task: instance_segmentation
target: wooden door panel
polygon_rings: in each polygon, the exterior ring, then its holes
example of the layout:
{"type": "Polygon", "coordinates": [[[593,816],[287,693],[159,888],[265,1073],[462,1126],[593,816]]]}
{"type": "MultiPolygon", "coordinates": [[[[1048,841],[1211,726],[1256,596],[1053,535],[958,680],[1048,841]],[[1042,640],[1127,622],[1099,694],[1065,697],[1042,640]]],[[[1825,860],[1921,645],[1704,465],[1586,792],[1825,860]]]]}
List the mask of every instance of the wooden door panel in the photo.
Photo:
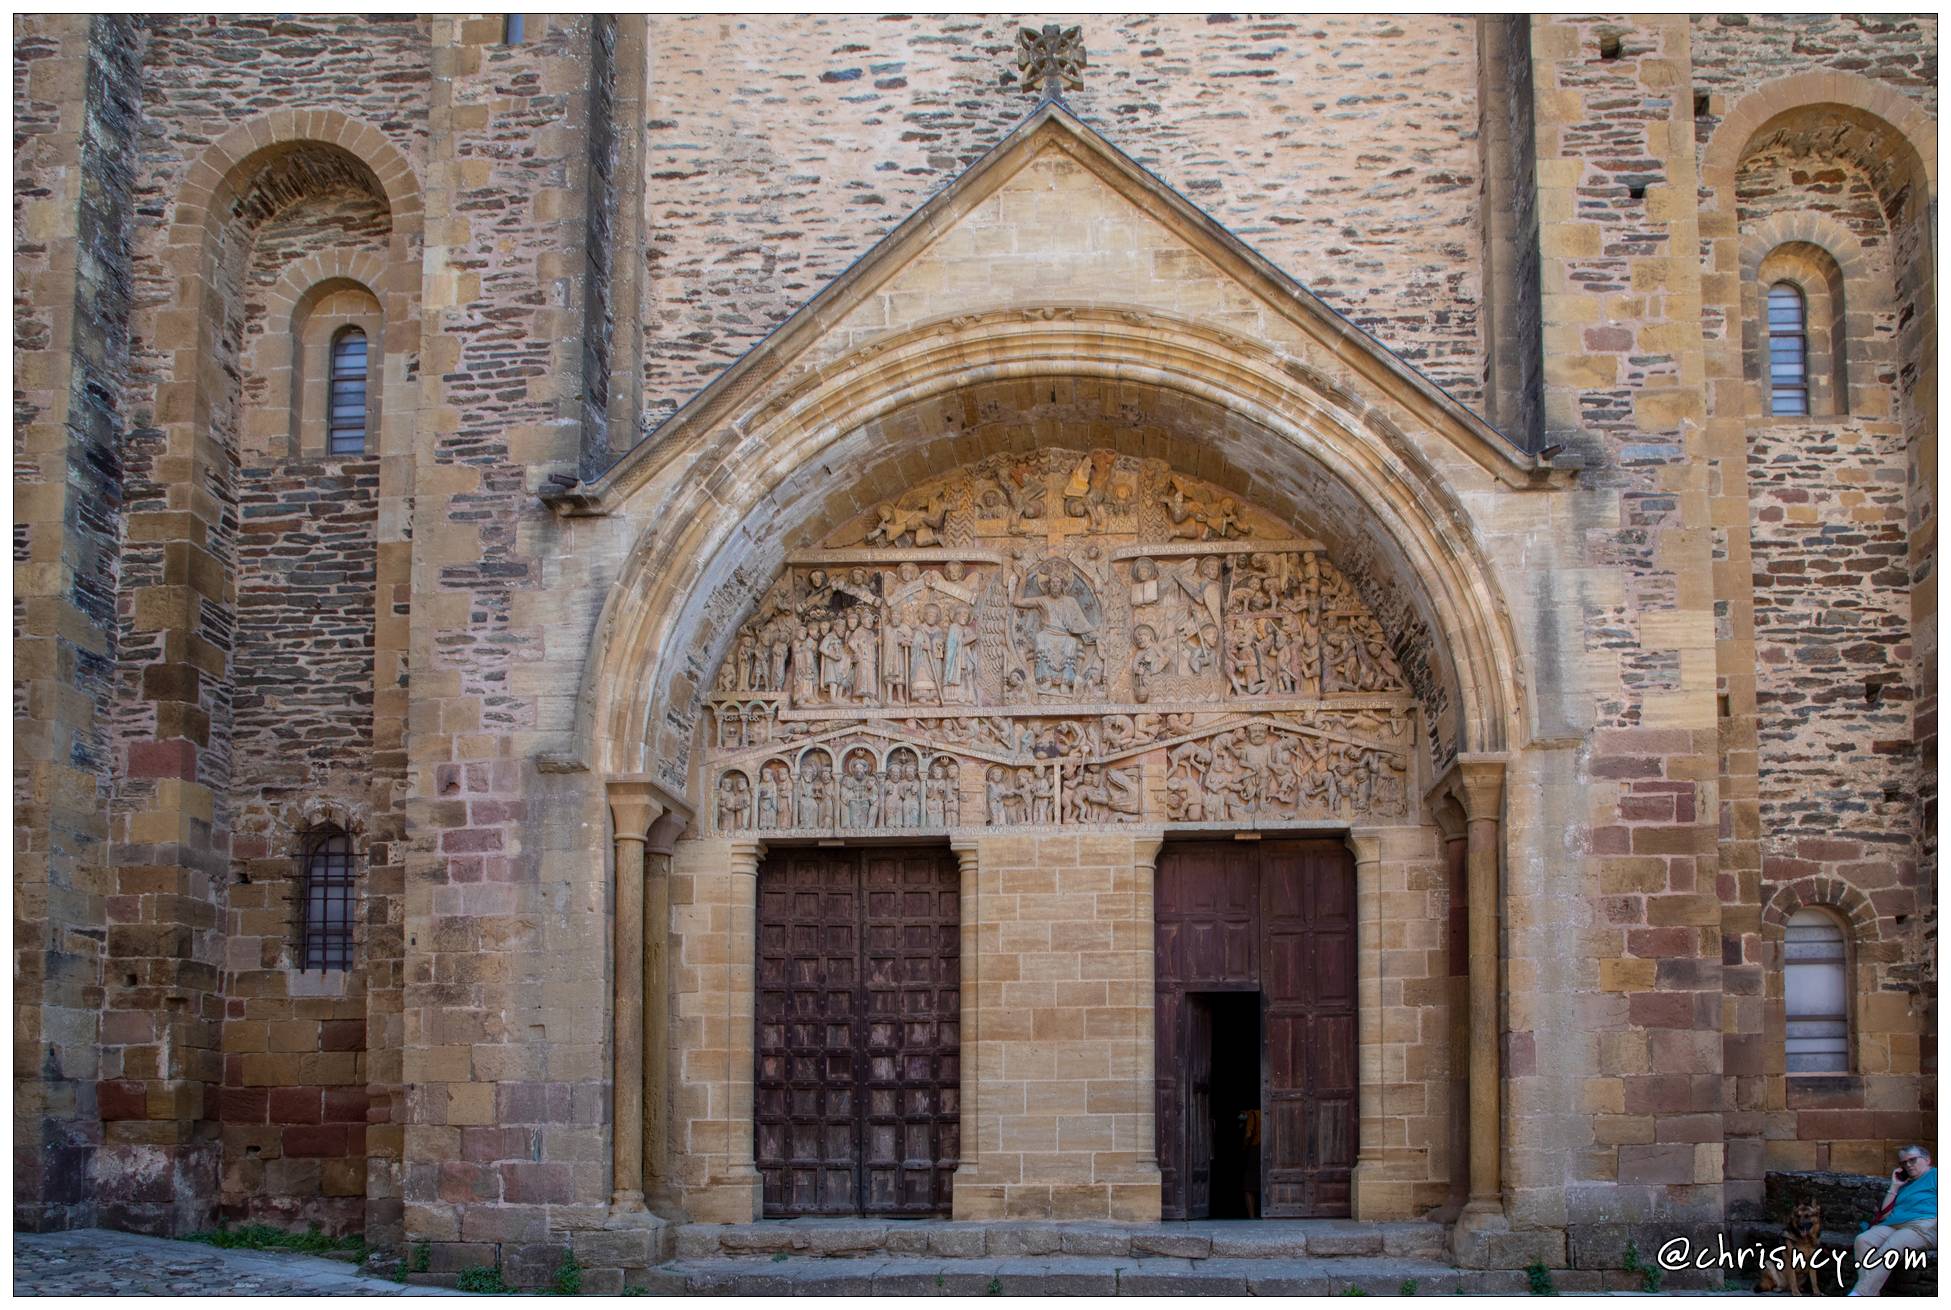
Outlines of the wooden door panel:
{"type": "Polygon", "coordinates": [[[1356,972],[1353,863],[1339,841],[1285,840],[1247,844],[1231,842],[1173,843],[1161,855],[1155,888],[1157,965],[1157,1145],[1166,1218],[1185,1218],[1194,1207],[1188,1075],[1189,991],[1258,989],[1262,996],[1262,1213],[1268,1217],[1341,1216],[1349,1213],[1350,1175],[1357,1147],[1356,972]]]}
{"type": "Polygon", "coordinates": [[[1214,1141],[1212,1131],[1213,1013],[1210,1003],[1200,999],[1189,999],[1184,1008],[1186,1036],[1181,1050],[1185,1084],[1185,1136],[1186,1218],[1193,1219],[1209,1218],[1214,1141]]]}
{"type": "Polygon", "coordinates": [[[950,1180],[959,1155],[959,893],[955,863],[945,850],[785,851],[770,857],[760,871],[755,1072],[755,1153],[767,1216],[838,1214],[936,1215],[948,1213],[950,1180]]]}

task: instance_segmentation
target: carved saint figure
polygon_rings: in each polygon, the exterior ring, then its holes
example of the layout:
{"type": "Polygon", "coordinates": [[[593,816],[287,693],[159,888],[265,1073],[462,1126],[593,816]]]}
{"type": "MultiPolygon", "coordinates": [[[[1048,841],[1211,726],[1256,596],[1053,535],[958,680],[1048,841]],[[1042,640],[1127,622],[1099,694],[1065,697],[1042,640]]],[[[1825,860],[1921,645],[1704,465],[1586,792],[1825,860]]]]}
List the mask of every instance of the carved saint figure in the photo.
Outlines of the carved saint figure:
{"type": "Polygon", "coordinates": [[[863,754],[857,754],[848,759],[845,774],[841,783],[841,798],[845,819],[845,826],[852,828],[870,828],[876,826],[879,818],[878,780],[873,773],[871,761],[863,754]]]}
{"type": "Polygon", "coordinates": [[[972,611],[968,605],[956,605],[950,611],[950,618],[943,631],[942,667],[944,680],[941,697],[943,704],[974,705],[978,699],[977,682],[979,665],[972,611]]]}
{"type": "Polygon", "coordinates": [[[851,663],[846,642],[834,622],[824,622],[819,625],[820,633],[818,648],[821,671],[821,689],[829,704],[842,704],[849,698],[852,681],[851,663]]]}
{"type": "Polygon", "coordinates": [[[889,807],[892,813],[891,822],[898,826],[911,828],[921,826],[923,819],[923,786],[917,761],[910,755],[890,764],[890,771],[895,775],[890,784],[889,807]]]}
{"type": "Polygon", "coordinates": [[[817,701],[819,681],[819,639],[811,625],[802,622],[795,628],[792,651],[793,700],[798,705],[811,705],[817,701]]]}
{"type": "Polygon", "coordinates": [[[985,776],[985,796],[987,808],[987,822],[993,826],[1004,826],[1017,821],[1010,813],[1010,803],[1014,793],[1008,771],[1001,765],[990,765],[985,776]]]}
{"type": "Polygon", "coordinates": [[[719,831],[727,833],[745,830],[751,800],[749,783],[742,773],[732,769],[720,777],[717,799],[717,820],[719,831]]]}
{"type": "Polygon", "coordinates": [[[888,706],[909,704],[909,688],[910,666],[914,641],[914,630],[899,613],[891,614],[884,630],[882,663],[883,703],[888,706]]]}
{"type": "Polygon", "coordinates": [[[764,830],[791,826],[790,812],[791,802],[791,780],[785,764],[772,760],[762,767],[757,792],[757,827],[764,830]]]}
{"type": "Polygon", "coordinates": [[[857,703],[871,703],[879,695],[881,688],[879,656],[879,639],[863,607],[856,606],[848,611],[846,645],[852,668],[852,698],[857,703]]]}
{"type": "Polygon", "coordinates": [[[941,613],[939,605],[930,603],[923,607],[919,623],[913,627],[910,648],[910,668],[908,694],[913,704],[941,704],[943,638],[941,630],[941,613]]]}

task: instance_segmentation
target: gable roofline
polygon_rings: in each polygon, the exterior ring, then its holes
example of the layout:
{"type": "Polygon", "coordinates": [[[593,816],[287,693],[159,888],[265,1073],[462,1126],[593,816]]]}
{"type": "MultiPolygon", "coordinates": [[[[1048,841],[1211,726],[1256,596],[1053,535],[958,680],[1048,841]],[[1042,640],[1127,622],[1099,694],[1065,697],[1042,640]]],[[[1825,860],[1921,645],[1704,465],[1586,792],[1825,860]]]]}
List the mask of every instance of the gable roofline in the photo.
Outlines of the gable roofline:
{"type": "Polygon", "coordinates": [[[1368,332],[1358,326],[1075,115],[1060,99],[1045,99],[972,165],[930,198],[598,476],[546,491],[542,498],[561,514],[601,514],[618,498],[648,481],[682,446],[685,433],[712,426],[747,397],[779,365],[790,361],[847,315],[957,219],[999,189],[1046,147],[1056,146],[1120,192],[1138,192],[1152,202],[1149,214],[1374,383],[1394,382],[1422,401],[1426,417],[1448,421],[1451,436],[1485,469],[1512,486],[1535,487],[1565,473],[1515,443],[1368,332]]]}

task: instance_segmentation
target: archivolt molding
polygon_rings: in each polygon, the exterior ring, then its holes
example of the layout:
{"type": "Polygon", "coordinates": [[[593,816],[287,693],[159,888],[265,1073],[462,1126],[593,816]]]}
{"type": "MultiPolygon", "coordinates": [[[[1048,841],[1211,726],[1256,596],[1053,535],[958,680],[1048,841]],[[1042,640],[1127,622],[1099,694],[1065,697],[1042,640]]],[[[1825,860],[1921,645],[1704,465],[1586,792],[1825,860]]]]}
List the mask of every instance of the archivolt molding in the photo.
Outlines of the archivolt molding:
{"type": "Polygon", "coordinates": [[[1741,159],[1756,136],[1775,119],[1800,111],[1831,109],[1845,116],[1868,116],[1898,134],[1915,156],[1913,162],[1935,197],[1935,125],[1924,105],[1875,80],[1844,72],[1803,73],[1765,83],[1739,100],[1717,126],[1702,157],[1702,184],[1710,194],[1706,208],[1733,207],[1733,182],[1741,159]]]}
{"type": "MultiPolygon", "coordinates": [[[[1139,311],[1057,307],[955,316],[871,344],[826,368],[795,379],[717,426],[706,441],[635,464],[627,485],[595,485],[564,513],[609,506],[654,483],[670,488],[654,506],[631,507],[649,526],[610,593],[582,690],[583,757],[609,772],[637,773],[649,767],[654,714],[702,712],[697,700],[671,706],[674,677],[685,658],[683,631],[702,611],[697,592],[713,562],[733,548],[746,516],[849,433],[901,409],[984,382],[1069,377],[1138,384],[1202,399],[1255,424],[1340,483],[1374,520],[1416,577],[1402,582],[1422,591],[1456,671],[1460,749],[1499,749],[1520,738],[1522,668],[1508,610],[1461,500],[1388,414],[1304,363],[1222,331],[1139,311]]],[[[1564,476],[1541,472],[1532,485],[1547,486],[1564,476]]]]}
{"type": "Polygon", "coordinates": [[[1773,214],[1741,235],[1741,269],[1744,282],[1752,282],[1766,257],[1783,246],[1798,243],[1816,246],[1831,257],[1845,281],[1853,302],[1861,295],[1874,297],[1875,287],[1863,281],[1869,271],[1867,254],[1854,234],[1831,214],[1810,210],[1773,214]]]}
{"type": "Polygon", "coordinates": [[[1812,876],[1777,885],[1763,906],[1762,923],[1764,939],[1778,943],[1784,938],[1787,924],[1796,912],[1806,907],[1820,907],[1834,912],[1847,920],[1856,943],[1873,943],[1882,939],[1878,916],[1867,895],[1852,884],[1834,877],[1812,876]]]}

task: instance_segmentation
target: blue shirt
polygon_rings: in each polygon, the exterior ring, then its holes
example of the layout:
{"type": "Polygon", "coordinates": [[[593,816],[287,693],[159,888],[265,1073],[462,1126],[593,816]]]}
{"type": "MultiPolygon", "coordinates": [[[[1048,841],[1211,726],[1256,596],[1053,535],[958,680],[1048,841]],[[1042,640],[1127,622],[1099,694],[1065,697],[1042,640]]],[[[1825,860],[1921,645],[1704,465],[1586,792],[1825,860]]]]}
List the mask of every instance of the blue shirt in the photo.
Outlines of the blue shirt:
{"type": "Polygon", "coordinates": [[[1936,1174],[1934,1166],[1921,1175],[1902,1184],[1888,1214],[1879,1222],[1890,1226],[1919,1221],[1935,1221],[1937,1217],[1936,1174]]]}

